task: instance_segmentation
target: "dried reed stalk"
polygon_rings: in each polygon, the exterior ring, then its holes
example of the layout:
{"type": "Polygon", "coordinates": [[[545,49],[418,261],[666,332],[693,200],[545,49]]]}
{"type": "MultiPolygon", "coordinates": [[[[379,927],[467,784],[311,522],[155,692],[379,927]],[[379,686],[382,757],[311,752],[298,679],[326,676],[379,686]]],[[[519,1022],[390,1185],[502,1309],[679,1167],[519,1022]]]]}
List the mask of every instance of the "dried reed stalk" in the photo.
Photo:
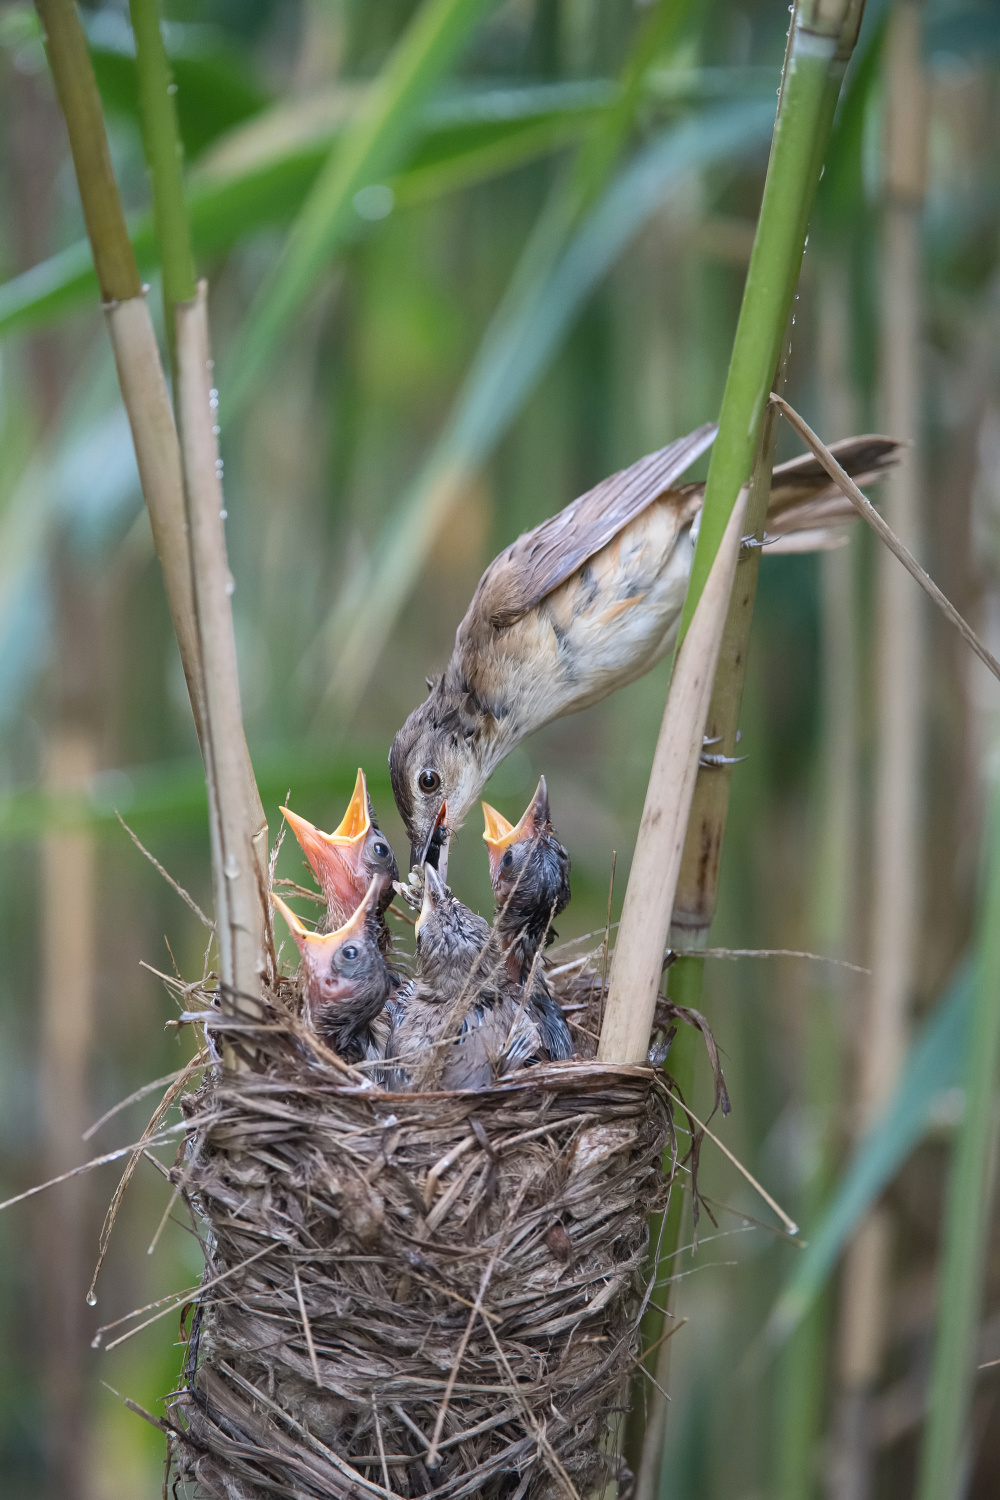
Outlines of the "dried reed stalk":
{"type": "MultiPolygon", "coordinates": [[[[749,652],[749,642],[771,482],[774,421],[767,411],[765,415],[747,502],[746,531],[756,545],[743,547],[739,554],[705,729],[707,753],[699,767],[672,915],[671,948],[695,951],[705,946],[717,903],[719,872],[733,767],[737,754],[739,720],[749,652]]],[[[699,1004],[701,959],[685,956],[674,967],[698,965],[699,981],[682,995],[671,978],[671,993],[681,1003],[699,1004]]]]}
{"type": "MultiPolygon", "coordinates": [[[[46,832],[41,849],[41,957],[39,1106],[44,1143],[45,1176],[57,1176],[79,1161],[80,1139],[89,1119],[88,1086],[95,1032],[97,870],[94,831],[57,829],[46,832]]],[[[48,1458],[49,1484],[66,1500],[83,1500],[87,1479],[88,1417],[85,1366],[87,1335],[82,1294],[91,1256],[86,1185],[78,1178],[47,1199],[38,1217],[38,1255],[45,1291],[37,1328],[43,1363],[43,1391],[50,1441],[48,1458]]],[[[47,745],[45,775],[50,790],[81,790],[99,767],[93,730],[64,723],[55,726],[47,745]]]]}
{"type": "Polygon", "coordinates": [[[146,503],[199,740],[204,736],[204,686],[194,601],[187,516],[185,508],[180,447],[155,333],[144,295],[105,303],[104,310],[115,359],[119,383],[130,424],[143,494],[146,503]]]}
{"type": "MultiPolygon", "coordinates": [[[[861,536],[856,528],[849,545],[824,552],[820,559],[821,675],[822,679],[821,768],[810,896],[812,942],[818,951],[841,956],[841,962],[814,975],[807,991],[802,1027],[799,1096],[816,1116],[816,1140],[812,1167],[795,1205],[806,1236],[811,1236],[835,1183],[840,1145],[839,1109],[843,1080],[843,1061],[858,986],[856,976],[843,964],[856,950],[860,791],[859,760],[860,657],[854,575],[861,536]]],[[[812,1492],[826,1412],[826,1390],[833,1307],[829,1290],[810,1310],[779,1355],[776,1386],[776,1500],[800,1500],[812,1492]]],[[[817,371],[825,424],[840,434],[857,430],[850,376],[850,311],[845,257],[828,252],[822,260],[818,286],[817,371]]]]}
{"type": "Polygon", "coordinates": [[[196,622],[203,669],[205,717],[203,747],[210,808],[216,912],[222,982],[239,997],[258,994],[264,967],[265,922],[268,906],[261,857],[266,871],[266,823],[263,827],[263,849],[254,848],[264,820],[254,821],[256,784],[247,778],[248,761],[242,723],[231,601],[233,585],[226,555],[223,496],[214,407],[217,403],[212,382],[207,316],[207,289],[203,281],[192,301],[177,305],[175,335],[178,375],[178,421],[190,532],[196,622]]]}
{"type": "MultiPolygon", "coordinates": [[[[858,1066],[855,1123],[860,1136],[880,1113],[896,1082],[904,1055],[915,968],[915,940],[919,899],[918,808],[922,732],[923,637],[920,601],[889,555],[892,551],[998,676],[999,666],[911,555],[920,551],[920,456],[915,446],[909,461],[888,477],[884,491],[885,521],[869,506],[857,508],[885,543],[877,560],[876,669],[877,756],[874,806],[872,972],[858,1066]]],[[[893,12],[887,39],[882,274],[882,378],[884,419],[895,436],[915,440],[921,421],[921,330],[920,221],[926,180],[927,90],[921,60],[921,23],[918,5],[905,0],[893,12]]],[[[878,1206],[863,1223],[847,1252],[841,1291],[838,1371],[844,1415],[855,1440],[847,1445],[838,1475],[843,1496],[869,1490],[873,1480],[874,1460],[866,1418],[868,1400],[883,1365],[892,1253],[892,1224],[888,1208],[878,1206]]]]}
{"type": "Polygon", "coordinates": [[[745,488],[738,496],[690,626],[677,654],[657,743],[611,969],[608,996],[598,1052],[599,1060],[632,1065],[646,1060],[687,823],[702,749],[704,729],[741,540],[748,493],[745,488]]]}
{"type": "MultiPolygon", "coordinates": [[[[795,410],[779,396],[773,395],[772,400],[820,462],[847,498],[852,501],[861,516],[933,602],[946,619],[958,630],[964,640],[995,676],[1000,680],[1000,662],[991,653],[969,624],[916,560],[913,554],[879,512],[871,504],[853,480],[841,467],[835,457],[795,410]]],[[[891,576],[898,577],[893,569],[891,576]]]]}

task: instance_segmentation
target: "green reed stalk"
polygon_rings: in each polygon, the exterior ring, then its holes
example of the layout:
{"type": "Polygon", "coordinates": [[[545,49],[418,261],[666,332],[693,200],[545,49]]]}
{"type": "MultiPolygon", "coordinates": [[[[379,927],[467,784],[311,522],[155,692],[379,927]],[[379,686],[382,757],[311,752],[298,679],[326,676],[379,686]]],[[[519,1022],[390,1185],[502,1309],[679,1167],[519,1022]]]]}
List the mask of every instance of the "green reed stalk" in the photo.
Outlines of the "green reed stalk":
{"type": "Polygon", "coordinates": [[[100,100],[85,35],[73,0],[37,0],[36,7],[44,30],[46,50],[57,93],[66,124],[102,301],[108,303],[141,296],[142,284],[129,238],[112,168],[100,100]]]}
{"type": "Polygon", "coordinates": [[[944,1224],[944,1253],[939,1275],[938,1324],[930,1389],[929,1414],[921,1455],[918,1500],[955,1500],[964,1490],[970,1406],[976,1374],[977,1327],[982,1303],[984,1271],[993,1197],[997,1135],[997,1085],[1000,1060],[1000,784],[995,788],[987,833],[987,879],[980,917],[973,1006],[965,1070],[965,1107],[952,1158],[944,1224]]]}
{"type": "Polygon", "coordinates": [[[143,142],[152,188],[154,220],[160,255],[165,325],[173,369],[176,376],[174,310],[177,304],[193,300],[196,290],[196,270],[183,182],[183,151],[177,123],[175,88],[163,40],[158,0],[130,0],[130,12],[135,41],[143,142]]]}
{"type": "Polygon", "coordinates": [[[855,45],[863,11],[863,0],[843,0],[838,4],[802,0],[796,7],[765,186],[719,419],[719,433],[712,450],[701,524],[681,626],[681,640],[686,633],[740,488],[748,481],[791,309],[805,245],[809,217],[846,66],[855,45]]]}
{"type": "MultiPolygon", "coordinates": [[[[710,465],[700,531],[679,636],[685,636],[741,488],[751,482],[745,529],[761,540],[769,493],[773,438],[768,399],[778,367],[803,256],[810,215],[846,67],[855,47],[865,0],[823,5],[822,0],[798,0],[793,15],[767,175],[710,465]]],[[[699,771],[674,903],[675,941],[686,948],[704,946],[716,906],[721,849],[727,815],[731,767],[721,765],[699,771]]],[[[706,727],[712,753],[734,756],[760,557],[758,548],[745,552],[738,564],[706,727]]],[[[693,956],[679,960],[670,971],[669,992],[675,1003],[699,1007],[705,960],[693,956]]],[[[679,1244],[680,1216],[671,1212],[662,1237],[657,1279],[662,1280],[679,1244]]],[[[643,1420],[634,1401],[628,1432],[628,1455],[634,1466],[645,1441],[643,1420]]],[[[641,1343],[648,1350],[659,1336],[663,1316],[651,1311],[644,1323],[641,1343]]]]}

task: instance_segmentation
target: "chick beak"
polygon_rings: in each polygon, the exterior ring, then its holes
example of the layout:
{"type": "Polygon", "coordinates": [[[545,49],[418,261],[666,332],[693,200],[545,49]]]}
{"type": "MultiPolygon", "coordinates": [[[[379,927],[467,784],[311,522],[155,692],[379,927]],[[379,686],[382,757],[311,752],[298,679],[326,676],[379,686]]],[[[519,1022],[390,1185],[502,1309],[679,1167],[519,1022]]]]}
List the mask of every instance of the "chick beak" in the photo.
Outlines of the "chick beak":
{"type": "Polygon", "coordinates": [[[532,800],[517,825],[512,826],[494,809],[484,802],[482,803],[486,825],[483,837],[488,846],[491,883],[495,886],[499,877],[500,862],[507,847],[534,839],[549,825],[550,813],[545,777],[542,776],[532,800]]]}
{"type": "Polygon", "coordinates": [[[483,800],[482,805],[485,823],[483,839],[487,843],[491,884],[495,885],[499,877],[500,864],[504,851],[511,843],[516,841],[517,831],[499,812],[483,800]]]}
{"type": "Polygon", "coordinates": [[[364,772],[359,768],[355,787],[345,815],[337,829],[331,834],[324,833],[299,815],[284,806],[281,811],[296,837],[317,880],[328,900],[335,900],[346,906],[353,905],[364,882],[363,863],[365,841],[371,825],[364,772]]]}
{"type": "Polygon", "coordinates": [[[550,808],[545,777],[542,774],[532,800],[519,825],[525,828],[524,836],[534,837],[543,832],[551,823],[550,808]]]}
{"type": "Polygon", "coordinates": [[[362,902],[343,926],[335,931],[325,934],[317,933],[306,928],[295,914],[276,893],[272,892],[272,901],[288,925],[298,948],[306,971],[304,991],[307,1003],[312,1004],[316,986],[322,977],[327,976],[328,999],[336,999],[341,997],[329,994],[329,979],[332,956],[341,945],[350,938],[359,940],[363,937],[366,922],[378,900],[379,877],[375,876],[372,881],[362,902]]]}
{"type": "Polygon", "coordinates": [[[448,832],[446,825],[447,811],[447,803],[445,799],[441,804],[433,824],[423,845],[411,845],[411,866],[421,868],[428,864],[446,874],[447,866],[448,832]],[[442,867],[442,855],[444,860],[442,867]]]}
{"type": "Polygon", "coordinates": [[[343,819],[338,827],[330,837],[339,841],[363,844],[371,825],[371,820],[365,774],[359,766],[353,793],[343,819]]]}
{"type": "Polygon", "coordinates": [[[422,925],[433,912],[443,893],[443,886],[437,871],[430,863],[424,863],[424,889],[421,909],[416,921],[414,931],[415,938],[419,939],[422,925]]]}

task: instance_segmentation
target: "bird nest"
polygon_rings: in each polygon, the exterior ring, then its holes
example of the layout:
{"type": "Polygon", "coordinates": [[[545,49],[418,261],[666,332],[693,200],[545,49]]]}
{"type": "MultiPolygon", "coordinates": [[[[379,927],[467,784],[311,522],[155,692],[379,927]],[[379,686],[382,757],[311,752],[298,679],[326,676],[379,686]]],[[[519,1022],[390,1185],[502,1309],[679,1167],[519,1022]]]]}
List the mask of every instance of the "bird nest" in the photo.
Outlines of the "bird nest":
{"type": "Polygon", "coordinates": [[[283,987],[259,1002],[257,1014],[220,1014],[215,1037],[253,1057],[252,1070],[215,1072],[183,1102],[189,1132],[174,1178],[205,1227],[206,1270],[190,1329],[183,1382],[169,1403],[167,1425],[175,1470],[198,1494],[234,1500],[288,1497],[510,1497],[593,1494],[618,1477],[617,1432],[637,1354],[649,1213],[664,1206],[671,1178],[661,1159],[676,1160],[669,1097],[654,1070],[583,1061],[529,1068],[477,1092],[392,1094],[371,1085],[304,1030],[283,987]]]}

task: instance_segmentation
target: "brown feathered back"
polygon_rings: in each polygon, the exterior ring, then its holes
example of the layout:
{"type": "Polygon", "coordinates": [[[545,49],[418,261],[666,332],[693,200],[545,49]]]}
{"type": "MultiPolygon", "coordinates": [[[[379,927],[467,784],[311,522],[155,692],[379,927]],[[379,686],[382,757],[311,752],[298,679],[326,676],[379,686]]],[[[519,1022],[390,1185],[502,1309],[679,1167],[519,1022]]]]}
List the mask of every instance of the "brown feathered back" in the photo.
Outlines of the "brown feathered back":
{"type": "Polygon", "coordinates": [[[495,628],[503,628],[515,622],[611,541],[640,513],[667,490],[713,442],[717,429],[714,424],[707,424],[607,478],[553,516],[517,539],[490,564],[480,581],[468,612],[485,619],[495,628]]]}

